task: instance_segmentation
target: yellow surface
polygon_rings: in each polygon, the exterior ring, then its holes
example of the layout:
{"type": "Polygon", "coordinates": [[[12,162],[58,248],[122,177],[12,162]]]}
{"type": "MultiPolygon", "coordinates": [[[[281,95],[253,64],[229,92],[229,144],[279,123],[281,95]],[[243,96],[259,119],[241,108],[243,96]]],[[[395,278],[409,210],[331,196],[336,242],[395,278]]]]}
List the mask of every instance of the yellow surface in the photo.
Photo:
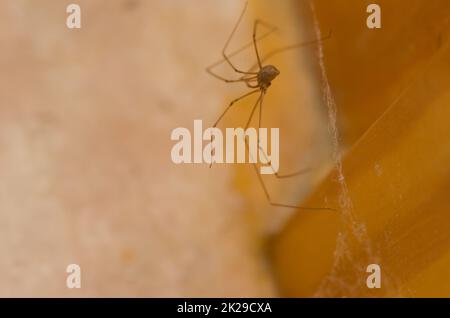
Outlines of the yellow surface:
{"type": "Polygon", "coordinates": [[[337,212],[306,213],[299,211],[273,243],[274,268],[283,294],[289,296],[450,296],[450,138],[450,84],[449,79],[450,63],[448,1],[378,1],[382,8],[383,28],[372,32],[365,27],[365,1],[314,1],[322,30],[333,29],[333,39],[325,48],[325,64],[329,75],[330,85],[335,96],[343,137],[340,144],[352,146],[343,159],[343,179],[339,181],[337,170],[333,171],[304,204],[312,206],[330,205],[336,208],[337,212]],[[382,288],[377,291],[366,288],[366,266],[372,263],[380,264],[382,271],[382,288]]]}

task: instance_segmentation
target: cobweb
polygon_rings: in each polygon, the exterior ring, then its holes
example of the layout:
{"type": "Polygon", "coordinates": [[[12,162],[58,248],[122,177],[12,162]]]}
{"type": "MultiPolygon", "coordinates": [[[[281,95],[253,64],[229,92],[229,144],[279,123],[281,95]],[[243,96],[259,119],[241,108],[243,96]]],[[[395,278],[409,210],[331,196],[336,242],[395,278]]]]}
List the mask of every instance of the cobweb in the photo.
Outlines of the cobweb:
{"type": "MultiPolygon", "coordinates": [[[[321,75],[323,99],[327,107],[328,117],[329,132],[332,139],[332,155],[334,164],[337,174],[339,186],[338,200],[341,214],[341,222],[343,222],[343,230],[338,234],[334,254],[333,266],[328,276],[324,278],[314,296],[318,297],[335,296],[355,296],[355,294],[360,287],[361,279],[366,276],[357,275],[365,271],[365,267],[370,263],[362,264],[360,260],[370,260],[375,263],[377,259],[373,256],[371,244],[366,229],[365,224],[356,218],[354,214],[354,208],[343,171],[343,166],[339,143],[339,132],[337,126],[337,106],[330,87],[324,62],[323,46],[321,42],[318,43],[318,56],[321,75]],[[363,255],[359,254],[357,259],[351,254],[355,243],[359,247],[358,250],[362,251],[363,255]],[[354,272],[352,279],[348,279],[348,276],[342,275],[343,272],[349,272],[348,266],[353,266],[349,271],[354,272]]],[[[313,1],[309,1],[313,17],[316,38],[322,38],[322,33],[320,29],[313,1]]]]}
{"type": "MultiPolygon", "coordinates": [[[[316,297],[339,296],[361,296],[361,284],[365,284],[365,279],[367,274],[365,270],[369,264],[375,263],[379,264],[379,256],[373,252],[373,245],[370,240],[364,222],[357,217],[349,191],[343,170],[343,165],[339,142],[339,133],[337,127],[337,106],[330,87],[325,66],[322,42],[319,41],[317,54],[321,73],[323,100],[327,107],[329,132],[332,140],[332,155],[339,185],[338,202],[341,214],[340,219],[342,229],[337,236],[332,267],[328,275],[324,278],[314,294],[316,297]]],[[[439,55],[437,50],[426,63],[424,67],[414,73],[410,82],[400,92],[386,110],[387,111],[396,105],[406,94],[417,80],[422,78],[433,62],[439,55]]],[[[385,268],[383,279],[384,288],[399,295],[404,294],[411,295],[411,291],[406,287],[402,285],[400,280],[392,275],[388,275],[385,268]]],[[[321,32],[313,0],[308,0],[314,23],[314,29],[317,38],[322,38],[321,32]]],[[[439,33],[443,33],[443,28],[439,33]]]]}

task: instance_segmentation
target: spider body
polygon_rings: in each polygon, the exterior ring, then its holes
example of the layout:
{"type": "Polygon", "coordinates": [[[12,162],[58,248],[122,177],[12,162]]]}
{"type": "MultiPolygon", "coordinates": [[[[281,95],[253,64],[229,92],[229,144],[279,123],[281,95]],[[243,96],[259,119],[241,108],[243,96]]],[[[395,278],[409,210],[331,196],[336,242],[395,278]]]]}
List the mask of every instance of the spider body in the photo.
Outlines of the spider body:
{"type": "Polygon", "coordinates": [[[270,86],[272,81],[280,74],[280,72],[275,66],[271,65],[266,65],[264,66],[263,66],[259,72],[258,71],[257,78],[258,85],[264,92],[270,86]]]}

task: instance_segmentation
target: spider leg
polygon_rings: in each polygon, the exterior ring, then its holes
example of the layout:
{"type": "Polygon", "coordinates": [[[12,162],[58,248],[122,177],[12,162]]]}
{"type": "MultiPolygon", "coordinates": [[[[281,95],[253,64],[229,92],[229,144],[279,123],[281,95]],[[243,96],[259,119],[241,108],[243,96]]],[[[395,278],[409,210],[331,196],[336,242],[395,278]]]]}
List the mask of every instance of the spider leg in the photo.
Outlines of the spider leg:
{"type": "Polygon", "coordinates": [[[260,154],[264,157],[264,162],[267,162],[272,170],[273,171],[273,175],[278,179],[286,179],[305,174],[312,171],[312,169],[310,168],[304,168],[291,173],[281,174],[274,170],[269,159],[267,154],[264,149],[263,149],[259,143],[259,134],[258,137],[258,142],[260,154]]]}
{"type": "MultiPolygon", "coordinates": [[[[250,124],[254,114],[259,105],[261,105],[261,102],[264,97],[264,93],[265,92],[261,91],[261,94],[252,110],[245,127],[244,130],[245,131],[247,130],[250,124]]],[[[259,89],[258,90],[259,92],[259,89]]]]}
{"type": "MultiPolygon", "coordinates": [[[[262,57],[261,63],[263,63],[267,60],[278,54],[282,53],[286,51],[300,48],[322,42],[330,38],[331,38],[331,30],[327,35],[319,39],[312,40],[298,43],[282,47],[271,51],[263,58],[262,57]]],[[[255,69],[260,65],[259,63],[255,63],[248,71],[250,72],[255,69]]]]}
{"type": "Polygon", "coordinates": [[[253,73],[240,70],[236,67],[233,64],[229,58],[226,53],[226,51],[230,42],[234,35],[241,22],[247,7],[248,3],[247,1],[242,12],[230,35],[227,40],[222,50],[222,55],[225,60],[232,68],[235,72],[243,74],[255,74],[253,73]]]}
{"type": "MultiPolygon", "coordinates": [[[[225,62],[227,62],[236,72],[246,74],[251,74],[255,75],[258,73],[250,71],[245,72],[237,69],[231,62],[230,58],[240,53],[251,46],[255,46],[257,42],[258,42],[271,34],[278,29],[272,25],[269,30],[258,37],[254,37],[253,40],[240,48],[228,54],[225,53],[230,41],[236,30],[238,25],[239,24],[246,9],[244,6],[244,10],[239,18],[238,23],[233,30],[222,51],[223,58],[207,67],[206,70],[209,74],[220,80],[227,82],[235,82],[235,81],[227,79],[223,77],[212,71],[212,69],[225,62]]],[[[265,26],[270,24],[264,22],[265,26]]]]}
{"type": "Polygon", "coordinates": [[[258,26],[261,25],[265,26],[270,29],[269,30],[268,32],[270,33],[276,30],[277,28],[274,26],[270,24],[259,19],[257,19],[256,21],[255,19],[253,30],[253,44],[255,51],[259,68],[260,70],[262,67],[262,61],[259,54],[256,37],[257,31],[258,26]]]}
{"type": "Polygon", "coordinates": [[[247,87],[252,88],[259,88],[259,84],[252,85],[248,82],[246,82],[247,87]]]}
{"type": "MultiPolygon", "coordinates": [[[[212,69],[227,61],[223,57],[222,59],[212,64],[206,68],[206,71],[210,74],[215,77],[223,80],[224,79],[218,77],[216,73],[212,72],[212,69]]],[[[253,46],[254,44],[253,40],[245,45],[238,49],[228,54],[228,58],[230,58],[240,53],[246,49],[253,46]]],[[[256,38],[256,42],[258,42],[277,30],[276,28],[273,29],[256,38]]],[[[256,74],[258,73],[254,73],[252,74],[256,74]]]]}
{"type": "MultiPolygon", "coordinates": [[[[216,121],[212,127],[212,128],[216,128],[219,123],[233,105],[234,107],[235,103],[255,93],[260,91],[259,89],[255,89],[255,90],[249,92],[237,98],[230,102],[230,103],[225,109],[216,121]]],[[[213,140],[213,136],[211,134],[211,138],[210,141],[212,145],[213,140]]],[[[210,168],[212,165],[212,161],[211,159],[210,168]]],[[[213,155],[213,152],[210,154],[213,155]]]]}
{"type": "Polygon", "coordinates": [[[264,159],[264,163],[265,161],[269,165],[273,172],[273,175],[278,179],[284,179],[302,175],[311,171],[313,169],[309,168],[304,168],[294,172],[285,174],[281,174],[274,170],[271,164],[271,162],[268,158],[267,152],[263,149],[260,143],[259,134],[259,130],[261,127],[262,117],[263,101],[261,101],[261,104],[259,108],[259,112],[258,133],[258,143],[259,153],[264,159]]]}
{"type": "Polygon", "coordinates": [[[228,79],[213,72],[209,70],[207,70],[209,74],[218,79],[223,81],[227,83],[245,82],[249,79],[242,78],[236,79],[228,79]]]}
{"type": "Polygon", "coordinates": [[[257,92],[259,92],[259,89],[255,89],[255,90],[249,92],[237,98],[230,102],[230,103],[219,117],[214,124],[213,127],[214,128],[218,125],[221,120],[232,106],[237,102],[248,96],[249,96],[257,92]]]}
{"type": "MultiPolygon", "coordinates": [[[[278,207],[292,208],[306,210],[323,210],[336,211],[335,209],[326,207],[314,208],[316,207],[309,207],[299,206],[281,203],[274,202],[272,199],[258,168],[258,166],[256,163],[252,163],[258,178],[259,182],[262,187],[267,200],[270,205],[278,207]]],[[[245,129],[246,130],[250,124],[252,118],[257,107],[259,106],[259,127],[260,127],[262,112],[262,107],[265,93],[262,91],[259,101],[253,109],[245,129]]],[[[250,147],[247,138],[244,137],[248,152],[251,157],[250,147]]],[[[259,143],[259,128],[258,131],[258,145],[261,151],[259,143]]],[[[268,161],[266,156],[266,162],[268,161]]],[[[250,160],[253,161],[255,160],[250,160]]]]}
{"type": "Polygon", "coordinates": [[[309,210],[323,210],[336,211],[335,209],[327,207],[322,207],[318,208],[314,207],[308,207],[293,205],[281,203],[274,202],[271,197],[267,188],[260,173],[258,169],[258,167],[254,162],[253,165],[259,181],[264,191],[266,197],[270,205],[278,207],[292,208],[296,209],[309,210]]]}

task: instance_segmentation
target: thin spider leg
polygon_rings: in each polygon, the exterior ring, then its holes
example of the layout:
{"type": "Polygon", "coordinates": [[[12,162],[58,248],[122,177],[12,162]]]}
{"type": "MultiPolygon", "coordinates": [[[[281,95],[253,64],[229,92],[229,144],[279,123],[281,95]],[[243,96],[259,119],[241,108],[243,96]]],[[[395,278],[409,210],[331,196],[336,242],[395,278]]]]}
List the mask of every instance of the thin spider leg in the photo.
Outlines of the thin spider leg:
{"type": "MultiPolygon", "coordinates": [[[[222,59],[212,64],[206,68],[206,71],[211,75],[223,81],[227,81],[227,79],[213,72],[212,69],[225,62],[226,62],[226,59],[222,58],[222,59]]],[[[254,42],[252,40],[242,47],[228,54],[228,58],[230,58],[240,53],[246,49],[253,46],[254,42]]],[[[256,42],[258,42],[277,30],[278,29],[274,27],[274,28],[265,33],[257,38],[256,42]]],[[[255,75],[258,73],[256,72],[253,73],[249,71],[249,73],[251,73],[255,75]]]]}
{"type": "MultiPolygon", "coordinates": [[[[262,117],[262,109],[264,94],[266,93],[263,93],[263,97],[260,103],[259,110],[258,128],[257,143],[259,149],[261,149],[260,140],[260,136],[259,132],[261,127],[262,117]]],[[[266,158],[267,159],[267,155],[266,158]]],[[[267,160],[265,161],[267,162],[267,160]]]]}
{"type": "Polygon", "coordinates": [[[266,152],[262,147],[260,143],[259,131],[261,127],[262,119],[262,113],[263,105],[264,93],[263,93],[259,108],[259,113],[258,130],[257,141],[259,152],[264,157],[264,161],[269,164],[271,169],[272,169],[274,176],[279,179],[289,178],[303,174],[307,173],[308,172],[312,170],[310,168],[302,169],[292,173],[284,174],[280,174],[273,169],[273,168],[266,152]]]}
{"type": "Polygon", "coordinates": [[[256,43],[256,31],[258,23],[258,21],[255,21],[253,31],[253,39],[255,51],[257,59],[257,62],[260,70],[262,67],[261,60],[259,56],[258,47],[256,43]]]}
{"type": "Polygon", "coordinates": [[[247,87],[252,88],[259,88],[260,87],[258,83],[257,83],[253,85],[250,84],[250,82],[246,82],[247,87]]]}
{"type": "MultiPolygon", "coordinates": [[[[263,63],[274,56],[280,53],[282,53],[286,51],[300,48],[322,42],[330,38],[331,38],[331,32],[330,30],[329,34],[319,39],[312,40],[282,47],[281,48],[275,49],[270,52],[264,57],[262,58],[261,63],[263,63]]],[[[251,72],[256,69],[259,65],[259,63],[255,63],[247,72],[251,72]]]]}
{"type": "Polygon", "coordinates": [[[246,78],[245,85],[246,83],[247,87],[252,88],[260,88],[260,86],[258,82],[258,78],[259,77],[256,76],[252,77],[246,78]]]}
{"type": "Polygon", "coordinates": [[[266,163],[269,164],[273,172],[273,175],[278,179],[284,179],[293,177],[304,174],[311,171],[313,169],[309,168],[305,168],[291,173],[285,174],[280,174],[273,169],[273,168],[266,152],[262,147],[260,143],[259,131],[261,127],[262,119],[262,115],[263,103],[264,93],[260,102],[259,111],[258,133],[257,140],[257,141],[259,152],[259,154],[263,156],[266,163]]]}
{"type": "MultiPolygon", "coordinates": [[[[317,207],[308,207],[292,205],[288,204],[278,203],[273,201],[258,169],[258,165],[256,163],[252,163],[252,165],[258,178],[260,184],[263,189],[266,198],[270,205],[278,207],[290,208],[306,210],[315,210],[319,211],[321,210],[336,211],[335,209],[327,207],[315,208],[317,207]]],[[[249,146],[247,138],[243,137],[248,150],[250,158],[252,158],[252,155],[250,151],[250,146],[249,146]]],[[[253,161],[252,159],[249,161],[253,161]]]]}
{"type": "MultiPolygon", "coordinates": [[[[260,137],[260,132],[262,117],[262,107],[265,94],[265,91],[263,90],[261,95],[262,97],[259,104],[259,117],[258,122],[257,139],[257,147],[259,151],[260,152],[261,152],[260,137]]],[[[266,156],[266,161],[264,162],[268,162],[268,161],[266,156]]]]}
{"type": "Polygon", "coordinates": [[[299,48],[319,43],[331,38],[331,30],[327,35],[319,39],[309,41],[295,44],[276,49],[268,53],[264,59],[262,60],[264,61],[272,57],[277,54],[281,53],[285,51],[299,48]]]}
{"type": "Polygon", "coordinates": [[[258,80],[258,76],[256,75],[245,75],[240,78],[240,79],[248,82],[249,81],[256,81],[258,80]]]}
{"type": "Polygon", "coordinates": [[[214,124],[213,127],[214,128],[218,125],[221,120],[232,106],[237,102],[244,98],[253,94],[260,91],[258,90],[260,89],[256,89],[254,90],[249,92],[237,98],[230,102],[230,103],[219,117],[214,124]]]}
{"type": "Polygon", "coordinates": [[[229,83],[244,82],[248,80],[249,79],[244,78],[234,79],[228,79],[217,74],[212,72],[209,72],[212,76],[227,83],[229,83]]]}
{"type": "MultiPolygon", "coordinates": [[[[258,99],[253,107],[250,115],[245,126],[244,131],[244,140],[247,146],[247,149],[249,154],[249,158],[252,158],[252,154],[251,154],[250,150],[246,137],[245,133],[249,127],[250,124],[256,110],[261,103],[261,101],[262,97],[263,99],[264,93],[261,89],[261,93],[258,99]]],[[[252,159],[251,161],[253,161],[252,159]]]]}
{"type": "Polygon", "coordinates": [[[267,154],[264,149],[263,149],[259,143],[259,139],[258,141],[259,148],[260,154],[264,157],[264,161],[268,163],[273,172],[273,175],[278,179],[285,179],[305,174],[306,173],[310,172],[313,170],[310,168],[304,168],[291,173],[283,174],[281,174],[275,171],[272,166],[267,154]]]}
{"type": "MultiPolygon", "coordinates": [[[[248,119],[244,129],[244,134],[249,127],[255,112],[257,108],[261,108],[263,98],[264,98],[265,93],[262,89],[261,92],[261,93],[257,101],[252,109],[251,113],[248,119]]],[[[244,136],[244,140],[247,145],[248,150],[249,154],[249,157],[252,157],[248,143],[245,134],[244,136]]],[[[257,139],[258,137],[257,144],[259,144],[259,130],[257,133],[257,139]]]]}
{"type": "MultiPolygon", "coordinates": [[[[264,98],[265,94],[265,93],[262,89],[259,97],[252,110],[245,127],[244,129],[244,133],[247,130],[250,124],[255,112],[257,108],[261,109],[262,102],[264,98]]],[[[259,145],[259,129],[257,132],[257,145],[259,145]]],[[[253,155],[251,155],[249,147],[248,148],[249,155],[250,157],[253,155]]],[[[247,140],[244,134],[244,139],[247,144],[247,140]]]]}
{"type": "Polygon", "coordinates": [[[263,25],[269,28],[269,32],[272,32],[276,30],[277,28],[274,26],[270,24],[259,19],[257,19],[256,21],[255,19],[253,30],[253,43],[257,59],[257,62],[260,70],[262,67],[262,61],[261,61],[258,49],[256,38],[257,29],[259,25],[263,25]]]}
{"type": "Polygon", "coordinates": [[[226,49],[227,49],[229,44],[235,33],[241,22],[247,7],[248,3],[247,1],[242,12],[230,35],[227,40],[222,51],[222,55],[228,64],[232,67],[235,72],[243,74],[253,74],[253,73],[240,70],[236,67],[233,64],[229,58],[226,53],[226,49]]]}
{"type": "MultiPolygon", "coordinates": [[[[255,89],[255,90],[249,92],[237,98],[230,102],[230,103],[219,117],[214,124],[212,128],[218,127],[217,126],[221,120],[229,110],[231,107],[235,105],[235,103],[255,93],[260,91],[259,89],[255,89]]],[[[213,140],[213,136],[211,133],[211,137],[210,141],[212,145],[213,140]]],[[[212,166],[212,160],[211,158],[210,169],[212,166]]],[[[211,151],[211,156],[213,155],[213,151],[211,151]]]]}
{"type": "MultiPolygon", "coordinates": [[[[250,124],[254,114],[256,110],[260,104],[261,101],[264,95],[264,94],[261,90],[261,93],[257,101],[252,110],[248,120],[244,129],[245,132],[248,128],[250,124]]],[[[259,88],[258,91],[260,91],[259,88]]]]}
{"type": "MultiPolygon", "coordinates": [[[[273,175],[278,179],[285,179],[301,175],[305,174],[312,171],[312,169],[310,168],[304,168],[291,173],[283,174],[277,173],[279,172],[274,171],[273,167],[270,165],[271,168],[273,172],[273,175]]],[[[260,146],[259,148],[260,152],[263,156],[266,163],[267,162],[269,164],[271,163],[269,159],[268,160],[268,156],[262,147],[260,146]]]]}
{"type": "MultiPolygon", "coordinates": [[[[244,139],[250,159],[257,175],[259,181],[262,187],[266,197],[270,205],[279,207],[299,209],[308,210],[323,210],[336,211],[335,209],[326,207],[321,208],[309,207],[298,206],[287,204],[279,203],[272,201],[271,197],[268,190],[258,169],[258,165],[252,162],[253,161],[253,157],[251,153],[249,143],[248,145],[248,140],[244,134],[244,139]]],[[[259,123],[261,120],[261,113],[263,102],[265,92],[261,90],[261,94],[251,113],[244,131],[249,127],[251,121],[255,111],[259,105],[259,116],[260,114],[259,123]]],[[[259,129],[258,131],[258,146],[259,144],[259,129]]]]}
{"type": "MultiPolygon", "coordinates": [[[[327,207],[315,208],[317,207],[309,207],[299,206],[287,204],[279,203],[272,201],[272,199],[266,186],[258,169],[258,167],[254,162],[252,165],[253,165],[259,181],[264,191],[266,197],[270,205],[278,207],[290,208],[306,210],[323,210],[336,211],[335,209],[327,207]]],[[[246,142],[246,143],[248,147],[248,143],[246,142]]]]}

